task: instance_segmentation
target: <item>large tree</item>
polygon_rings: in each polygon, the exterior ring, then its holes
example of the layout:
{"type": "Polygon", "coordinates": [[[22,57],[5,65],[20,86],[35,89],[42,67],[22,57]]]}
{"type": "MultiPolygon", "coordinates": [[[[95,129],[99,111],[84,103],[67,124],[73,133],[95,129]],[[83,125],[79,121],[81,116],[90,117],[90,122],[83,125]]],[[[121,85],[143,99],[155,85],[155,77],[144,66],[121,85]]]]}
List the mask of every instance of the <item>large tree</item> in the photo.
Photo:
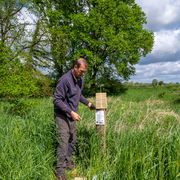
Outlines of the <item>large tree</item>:
{"type": "Polygon", "coordinates": [[[135,73],[134,65],[138,63],[141,56],[144,56],[152,50],[154,40],[154,36],[153,32],[143,28],[143,26],[146,22],[145,14],[135,2],[134,0],[85,0],[87,1],[79,0],[54,0],[54,9],[61,13],[59,17],[59,26],[65,30],[68,35],[70,43],[67,59],[71,62],[80,57],[85,57],[89,64],[88,71],[85,77],[89,80],[90,84],[94,86],[96,82],[98,75],[103,75],[101,69],[108,64],[109,66],[113,67],[120,77],[127,79],[135,73]]]}
{"type": "Polygon", "coordinates": [[[43,52],[44,52],[44,56],[46,60],[46,62],[50,65],[49,68],[50,72],[49,74],[51,78],[56,79],[57,79],[69,70],[68,65],[68,61],[67,57],[69,45],[69,41],[70,42],[68,38],[67,33],[65,26],[61,26],[60,24],[62,13],[63,15],[62,10],[60,11],[55,8],[56,3],[54,1],[42,0],[33,0],[33,4],[34,10],[36,13],[37,17],[41,19],[41,23],[43,22],[45,28],[44,29],[46,32],[44,36],[44,42],[46,42],[46,47],[43,52]]]}
{"type": "Polygon", "coordinates": [[[43,90],[42,86],[47,83],[46,78],[35,68],[38,66],[42,66],[42,58],[39,58],[42,53],[42,44],[40,47],[40,42],[42,42],[44,32],[41,30],[44,28],[40,28],[40,22],[42,21],[36,20],[30,22],[26,19],[34,19],[27,15],[28,10],[33,9],[29,1],[21,0],[1,0],[0,3],[0,80],[0,96],[24,96],[35,95],[35,92],[43,90]],[[34,31],[30,27],[30,25],[33,25],[34,31]]]}
{"type": "Polygon", "coordinates": [[[11,60],[21,56],[23,54],[28,50],[32,49],[35,46],[42,40],[43,35],[42,31],[40,34],[39,27],[39,21],[34,20],[32,16],[33,16],[28,9],[32,8],[30,1],[24,0],[1,0],[0,3],[0,53],[7,53],[9,52],[5,50],[11,49],[13,51],[13,55],[11,56],[11,60]],[[35,26],[35,34],[33,30],[35,26]]]}

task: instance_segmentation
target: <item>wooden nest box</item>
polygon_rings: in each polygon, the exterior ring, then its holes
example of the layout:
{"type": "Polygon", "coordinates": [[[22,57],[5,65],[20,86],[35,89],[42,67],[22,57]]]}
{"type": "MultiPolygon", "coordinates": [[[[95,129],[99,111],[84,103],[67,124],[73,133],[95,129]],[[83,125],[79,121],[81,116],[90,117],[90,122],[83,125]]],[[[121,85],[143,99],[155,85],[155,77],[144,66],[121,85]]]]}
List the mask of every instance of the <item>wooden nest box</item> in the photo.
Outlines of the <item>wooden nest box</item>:
{"type": "Polygon", "coordinates": [[[107,97],[106,93],[96,93],[96,109],[107,109],[107,97]]]}

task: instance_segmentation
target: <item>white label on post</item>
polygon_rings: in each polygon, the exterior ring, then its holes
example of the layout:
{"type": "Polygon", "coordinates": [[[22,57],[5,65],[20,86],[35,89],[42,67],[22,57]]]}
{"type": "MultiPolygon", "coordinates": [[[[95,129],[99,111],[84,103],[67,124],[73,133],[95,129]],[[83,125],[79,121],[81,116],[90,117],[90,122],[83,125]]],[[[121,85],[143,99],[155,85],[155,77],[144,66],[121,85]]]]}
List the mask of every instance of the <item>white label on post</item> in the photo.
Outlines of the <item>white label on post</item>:
{"type": "Polygon", "coordinates": [[[104,111],[96,111],[96,125],[104,125],[104,111]]]}

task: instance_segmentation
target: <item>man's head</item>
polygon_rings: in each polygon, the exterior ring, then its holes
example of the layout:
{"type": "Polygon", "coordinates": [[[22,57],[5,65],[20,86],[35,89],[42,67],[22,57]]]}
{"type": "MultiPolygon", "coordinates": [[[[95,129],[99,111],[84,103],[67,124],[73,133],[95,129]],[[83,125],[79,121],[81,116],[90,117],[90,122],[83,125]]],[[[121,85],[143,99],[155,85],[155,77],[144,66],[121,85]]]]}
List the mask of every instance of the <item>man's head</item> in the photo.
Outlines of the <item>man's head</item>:
{"type": "Polygon", "coordinates": [[[80,58],[75,61],[73,70],[72,70],[74,75],[76,78],[80,78],[84,75],[87,70],[88,64],[87,62],[84,58],[80,58]]]}

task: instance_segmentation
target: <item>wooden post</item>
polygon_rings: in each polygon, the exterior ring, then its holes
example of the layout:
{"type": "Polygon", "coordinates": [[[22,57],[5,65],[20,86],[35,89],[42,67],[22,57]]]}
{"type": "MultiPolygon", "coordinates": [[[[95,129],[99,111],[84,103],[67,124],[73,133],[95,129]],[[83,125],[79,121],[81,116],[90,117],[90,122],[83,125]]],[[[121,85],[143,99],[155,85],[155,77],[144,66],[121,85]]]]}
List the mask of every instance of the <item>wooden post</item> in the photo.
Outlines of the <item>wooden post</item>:
{"type": "Polygon", "coordinates": [[[97,133],[102,133],[103,135],[104,146],[103,150],[105,147],[105,142],[106,126],[106,117],[107,101],[107,97],[106,93],[96,93],[96,129],[97,133]]]}

